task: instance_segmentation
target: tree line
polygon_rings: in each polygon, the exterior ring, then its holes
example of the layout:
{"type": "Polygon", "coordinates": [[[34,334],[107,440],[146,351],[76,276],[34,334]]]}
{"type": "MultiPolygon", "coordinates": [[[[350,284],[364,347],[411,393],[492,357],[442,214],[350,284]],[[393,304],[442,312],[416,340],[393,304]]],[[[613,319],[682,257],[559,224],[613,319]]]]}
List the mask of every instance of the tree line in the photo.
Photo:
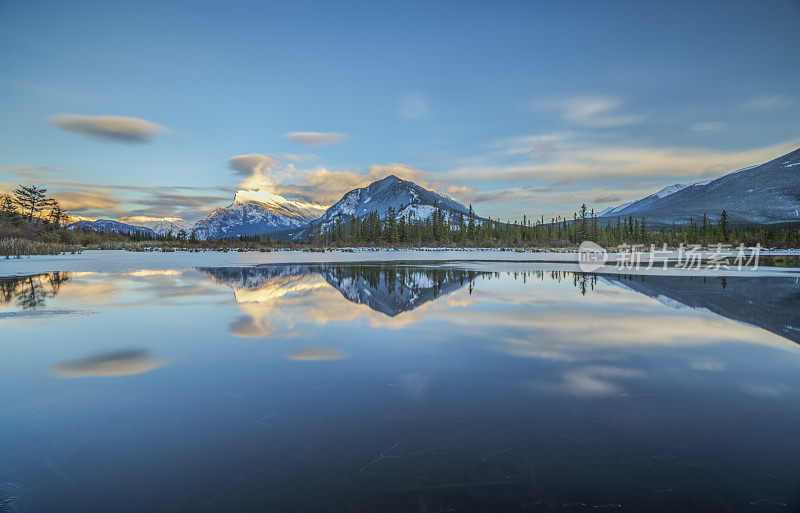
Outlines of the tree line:
{"type": "Polygon", "coordinates": [[[471,204],[466,214],[443,211],[437,207],[429,218],[422,219],[399,216],[391,207],[382,220],[376,210],[361,218],[338,216],[322,228],[319,223],[310,227],[305,238],[306,243],[319,246],[412,245],[471,247],[489,246],[522,247],[568,247],[589,239],[606,247],[615,247],[621,244],[650,244],[674,246],[692,244],[744,243],[751,246],[759,242],[763,246],[800,247],[800,228],[789,226],[730,227],[726,209],[721,212],[715,222],[706,215],[699,221],[692,219],[686,224],[667,226],[650,226],[645,218],[618,217],[615,222],[600,224],[597,215],[584,204],[573,215],[572,219],[556,217],[546,221],[542,215],[535,221],[524,215],[521,221],[503,221],[475,216],[471,204]]]}
{"type": "MultiPolygon", "coordinates": [[[[714,222],[706,214],[699,220],[690,219],[688,224],[650,226],[645,218],[621,217],[601,225],[596,214],[584,204],[570,218],[556,217],[546,220],[543,215],[534,220],[524,215],[522,220],[508,221],[478,217],[470,204],[466,213],[434,209],[432,215],[424,219],[398,214],[403,208],[389,208],[383,217],[376,210],[360,218],[338,216],[324,225],[318,222],[310,224],[300,244],[319,247],[373,246],[506,247],[572,247],[587,239],[606,247],[615,247],[621,244],[650,244],[663,245],[737,243],[753,246],[757,243],[767,247],[800,247],[800,229],[796,226],[776,226],[730,227],[725,209],[714,222]]],[[[194,232],[188,233],[184,230],[160,235],[144,230],[126,234],[110,233],[101,234],[90,228],[73,231],[60,229],[69,217],[56,199],[47,196],[47,188],[21,185],[10,194],[0,194],[0,237],[22,236],[51,242],[93,244],[106,239],[164,243],[170,245],[206,246],[223,244],[234,246],[274,246],[288,244],[276,241],[271,235],[243,235],[219,241],[200,241],[194,232]]]]}

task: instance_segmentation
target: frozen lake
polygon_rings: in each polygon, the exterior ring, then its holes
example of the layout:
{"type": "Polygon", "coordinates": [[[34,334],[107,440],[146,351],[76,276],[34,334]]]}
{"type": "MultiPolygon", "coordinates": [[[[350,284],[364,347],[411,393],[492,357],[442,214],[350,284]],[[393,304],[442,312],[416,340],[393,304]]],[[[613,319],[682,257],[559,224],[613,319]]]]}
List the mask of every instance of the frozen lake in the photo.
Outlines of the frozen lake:
{"type": "Polygon", "coordinates": [[[676,275],[672,272],[584,274],[573,264],[519,261],[526,254],[486,252],[464,258],[423,251],[410,263],[409,253],[165,253],[90,252],[60,257],[34,257],[0,262],[0,424],[0,511],[171,512],[297,511],[301,512],[797,511],[800,480],[800,285],[795,270],[777,269],[746,273],[676,275]]]}

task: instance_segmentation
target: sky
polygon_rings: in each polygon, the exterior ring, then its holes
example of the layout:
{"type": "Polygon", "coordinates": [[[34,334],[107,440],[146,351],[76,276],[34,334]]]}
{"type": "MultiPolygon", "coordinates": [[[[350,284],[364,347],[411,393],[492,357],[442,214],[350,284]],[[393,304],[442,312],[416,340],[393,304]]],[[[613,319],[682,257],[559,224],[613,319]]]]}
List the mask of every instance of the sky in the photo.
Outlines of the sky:
{"type": "Polygon", "coordinates": [[[105,219],[130,215],[179,216],[193,221],[231,202],[236,189],[260,189],[329,206],[349,190],[393,173],[473,205],[477,214],[503,220],[571,215],[583,203],[597,211],[650,194],[667,185],[700,181],[777,157],[800,146],[800,4],[797,0],[642,2],[638,1],[490,2],[453,1],[353,2],[163,2],[0,0],[0,191],[31,183],[46,186],[70,213],[105,219]]]}

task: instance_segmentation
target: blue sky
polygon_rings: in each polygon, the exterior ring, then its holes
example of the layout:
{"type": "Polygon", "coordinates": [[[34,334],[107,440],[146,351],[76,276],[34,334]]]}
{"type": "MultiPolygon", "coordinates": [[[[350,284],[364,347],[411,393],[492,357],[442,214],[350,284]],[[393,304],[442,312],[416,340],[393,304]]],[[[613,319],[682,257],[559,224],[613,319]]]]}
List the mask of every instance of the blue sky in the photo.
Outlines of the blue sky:
{"type": "Polygon", "coordinates": [[[113,218],[131,213],[196,219],[218,205],[228,204],[238,187],[261,187],[280,194],[330,204],[348,190],[393,172],[474,205],[479,214],[503,219],[571,214],[583,201],[597,210],[649,194],[666,185],[696,181],[774,158],[800,145],[800,5],[795,1],[737,2],[207,2],[53,2],[0,0],[0,190],[22,183],[44,183],[72,213],[113,218]],[[244,169],[228,160],[239,155],[264,155],[259,164],[244,169]]]}

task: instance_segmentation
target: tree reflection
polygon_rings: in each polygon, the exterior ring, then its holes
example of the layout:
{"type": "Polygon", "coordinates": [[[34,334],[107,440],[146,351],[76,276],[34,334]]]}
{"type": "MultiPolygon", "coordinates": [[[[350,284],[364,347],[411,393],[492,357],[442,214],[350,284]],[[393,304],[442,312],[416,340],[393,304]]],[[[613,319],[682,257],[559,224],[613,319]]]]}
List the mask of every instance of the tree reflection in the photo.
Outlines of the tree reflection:
{"type": "Polygon", "coordinates": [[[54,297],[59,291],[64,282],[69,281],[70,273],[64,272],[54,272],[34,275],[15,277],[0,278],[0,303],[15,303],[22,309],[33,309],[44,306],[46,299],[54,297]]]}

